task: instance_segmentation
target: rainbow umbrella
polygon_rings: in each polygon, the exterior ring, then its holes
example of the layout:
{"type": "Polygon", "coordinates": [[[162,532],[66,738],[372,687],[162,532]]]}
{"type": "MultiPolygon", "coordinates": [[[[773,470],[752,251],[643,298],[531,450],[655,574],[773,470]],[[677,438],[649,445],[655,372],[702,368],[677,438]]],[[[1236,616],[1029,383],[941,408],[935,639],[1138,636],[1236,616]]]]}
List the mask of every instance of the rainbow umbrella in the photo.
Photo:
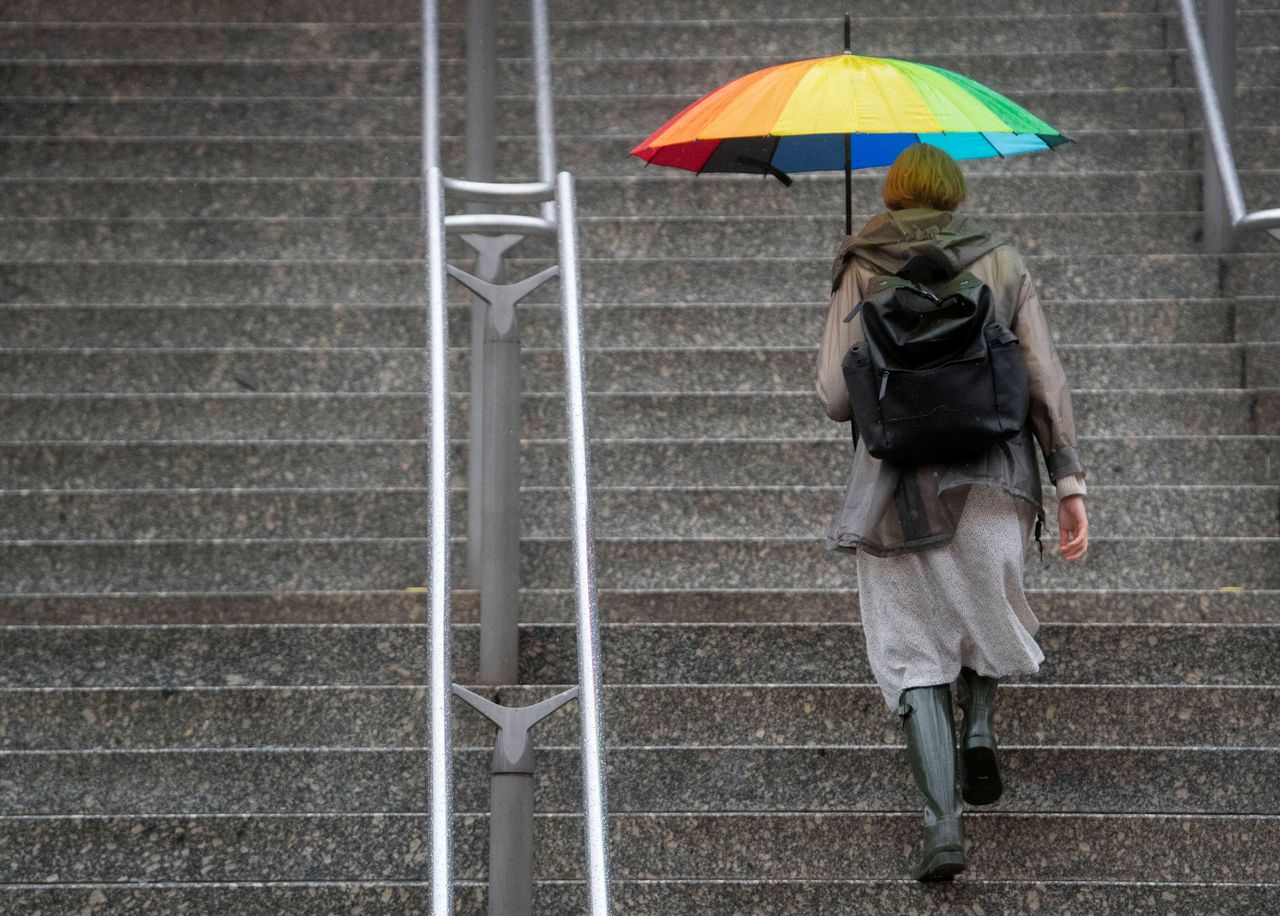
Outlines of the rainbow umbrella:
{"type": "Polygon", "coordinates": [[[789,187],[792,172],[846,170],[846,234],[852,233],[852,169],[890,165],[904,148],[918,141],[935,145],[957,159],[992,158],[1054,148],[1071,140],[1020,106],[968,77],[939,67],[898,59],[854,55],[849,49],[850,23],[845,15],[845,53],[835,56],[807,59],[765,68],[735,79],[691,103],[630,152],[647,162],[701,173],[725,172],[773,175],[789,187]]]}

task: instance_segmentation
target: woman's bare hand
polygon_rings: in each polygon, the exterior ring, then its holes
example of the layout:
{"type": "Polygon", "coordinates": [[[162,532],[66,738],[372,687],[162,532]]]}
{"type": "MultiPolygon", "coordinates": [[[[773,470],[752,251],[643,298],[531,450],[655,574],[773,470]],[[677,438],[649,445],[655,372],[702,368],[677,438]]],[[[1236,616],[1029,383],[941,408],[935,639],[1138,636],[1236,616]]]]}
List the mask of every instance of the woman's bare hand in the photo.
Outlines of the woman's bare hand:
{"type": "Polygon", "coordinates": [[[1084,556],[1088,548],[1088,524],[1083,495],[1073,494],[1060,499],[1058,511],[1058,524],[1060,535],[1060,555],[1066,562],[1076,562],[1084,556]]]}

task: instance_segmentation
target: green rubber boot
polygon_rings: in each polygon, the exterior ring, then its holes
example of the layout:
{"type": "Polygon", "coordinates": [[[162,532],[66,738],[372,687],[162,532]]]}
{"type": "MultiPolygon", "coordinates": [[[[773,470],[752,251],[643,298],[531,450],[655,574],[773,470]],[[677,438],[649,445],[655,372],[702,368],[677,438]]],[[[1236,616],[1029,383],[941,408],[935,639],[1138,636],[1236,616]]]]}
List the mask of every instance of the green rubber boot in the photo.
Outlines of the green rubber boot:
{"type": "Polygon", "coordinates": [[[976,805],[994,804],[1001,797],[1003,789],[993,725],[995,695],[998,683],[997,679],[978,675],[974,670],[964,667],[957,682],[957,699],[964,713],[964,727],[961,742],[961,780],[963,801],[976,805]]]}
{"type": "Polygon", "coordinates": [[[949,880],[965,868],[964,838],[962,821],[963,805],[956,784],[956,741],[951,699],[950,684],[906,689],[902,694],[898,711],[902,718],[911,770],[917,786],[925,797],[923,850],[910,875],[918,881],[949,880]]]}

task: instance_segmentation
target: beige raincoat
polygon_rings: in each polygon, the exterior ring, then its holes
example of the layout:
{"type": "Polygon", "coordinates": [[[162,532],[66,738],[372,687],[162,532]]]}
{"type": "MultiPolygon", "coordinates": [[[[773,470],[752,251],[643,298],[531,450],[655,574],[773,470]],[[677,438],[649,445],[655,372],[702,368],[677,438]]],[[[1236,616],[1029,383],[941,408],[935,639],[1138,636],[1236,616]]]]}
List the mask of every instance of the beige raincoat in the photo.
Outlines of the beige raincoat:
{"type": "Polygon", "coordinates": [[[971,483],[980,482],[1001,488],[1037,507],[1037,535],[1045,517],[1037,443],[1060,496],[1085,492],[1085,470],[1078,454],[1070,391],[1033,282],[1013,244],[969,217],[930,208],[909,208],[877,214],[855,235],[843,238],[833,266],[831,299],[814,375],[817,394],[829,418],[846,423],[854,419],[840,364],[850,347],[863,339],[860,317],[844,322],[874,275],[894,273],[923,248],[931,248],[949,258],[954,268],[970,271],[993,289],[997,319],[1017,333],[1028,369],[1030,398],[1028,422],[1017,435],[958,463],[902,465],[872,457],[859,436],[845,500],[827,532],[826,549],[851,552],[861,549],[880,557],[947,543],[952,538],[971,483]]]}

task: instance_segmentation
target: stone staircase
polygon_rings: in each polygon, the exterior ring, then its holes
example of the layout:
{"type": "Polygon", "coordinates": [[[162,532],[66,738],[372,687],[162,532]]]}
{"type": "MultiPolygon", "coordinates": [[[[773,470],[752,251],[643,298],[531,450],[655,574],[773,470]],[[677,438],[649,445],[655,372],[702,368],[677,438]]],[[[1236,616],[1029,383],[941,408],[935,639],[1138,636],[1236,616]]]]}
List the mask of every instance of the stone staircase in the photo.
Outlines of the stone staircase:
{"type": "MultiPolygon", "coordinates": [[[[578,175],[603,636],[616,911],[641,914],[900,913],[950,905],[966,912],[1266,913],[1280,892],[1280,333],[1280,248],[1258,235],[1224,258],[1199,253],[1200,115],[1173,3],[1164,0],[986,0],[862,3],[552,0],[560,165],[578,175]],[[1077,141],[1054,153],[966,163],[973,211],[1018,238],[1060,339],[1089,480],[1091,553],[1081,565],[1059,561],[1052,487],[1043,566],[1032,549],[1025,572],[1047,659],[1040,677],[1001,689],[1000,723],[1010,787],[999,807],[969,814],[970,868],[953,887],[921,888],[904,877],[921,816],[896,725],[871,682],[858,626],[854,558],[826,554],[820,541],[848,476],[849,428],[824,418],[810,378],[842,216],[842,175],[801,175],[794,184],[645,168],[626,151],[689,101],[734,76],[785,59],[838,53],[847,6],[858,53],[917,58],[972,75],[1028,106],[1077,141]]],[[[0,911],[16,913],[415,913],[426,912],[424,309],[418,214],[418,7],[415,2],[12,0],[0,25],[0,140],[5,198],[0,271],[0,637],[6,662],[0,680],[0,911]]],[[[524,306],[522,685],[482,690],[510,705],[535,701],[576,682],[557,292],[552,283],[524,306]]],[[[536,913],[583,912],[577,709],[569,706],[540,727],[536,913]]],[[[1280,204],[1280,1],[1241,2],[1237,155],[1251,206],[1280,204]]],[[[490,730],[468,708],[456,707],[458,912],[483,913],[490,730]]],[[[529,178],[533,143],[524,4],[512,4],[499,34],[503,178],[529,178]]],[[[452,286],[456,583],[464,554],[468,299],[452,286]]],[[[445,164],[461,175],[463,3],[444,6],[445,164]]],[[[475,680],[477,596],[458,591],[455,679],[475,680]]],[[[855,174],[855,226],[877,209],[883,169],[855,174]]],[[[553,249],[530,241],[514,250],[513,277],[543,268],[553,249]]]]}

